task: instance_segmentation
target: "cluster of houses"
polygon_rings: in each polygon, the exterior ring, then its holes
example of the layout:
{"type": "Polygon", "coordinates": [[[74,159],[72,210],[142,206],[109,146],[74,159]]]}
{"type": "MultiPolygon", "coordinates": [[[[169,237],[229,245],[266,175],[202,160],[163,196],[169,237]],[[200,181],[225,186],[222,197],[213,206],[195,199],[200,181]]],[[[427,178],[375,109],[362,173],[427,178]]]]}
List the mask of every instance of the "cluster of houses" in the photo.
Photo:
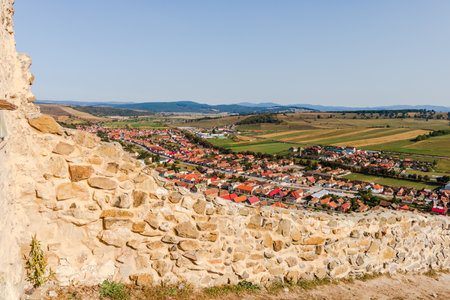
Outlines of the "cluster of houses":
{"type": "Polygon", "coordinates": [[[177,185],[184,187],[194,192],[202,192],[208,197],[221,197],[231,201],[253,205],[272,205],[285,207],[313,209],[315,208],[342,211],[365,211],[371,208],[354,196],[361,190],[370,191],[386,200],[380,202],[380,206],[389,207],[395,209],[412,209],[416,207],[430,207],[430,210],[437,213],[446,214],[449,206],[450,191],[445,189],[438,191],[398,188],[340,178],[341,175],[349,174],[348,170],[317,166],[317,170],[306,172],[289,159],[258,159],[253,156],[233,153],[229,154],[218,153],[220,151],[191,143],[179,129],[107,129],[97,126],[79,128],[94,133],[101,131],[105,132],[110,139],[123,140],[142,146],[150,152],[161,157],[159,162],[152,162],[160,175],[172,181],[177,185]],[[172,168],[180,162],[192,168],[172,168]],[[402,206],[390,201],[394,196],[402,206]]]}
{"type": "Polygon", "coordinates": [[[297,157],[314,159],[326,161],[333,161],[341,163],[345,165],[352,166],[380,168],[392,169],[396,170],[405,169],[411,169],[423,171],[428,171],[432,169],[433,165],[431,162],[418,161],[410,158],[404,158],[396,157],[377,151],[373,151],[358,149],[351,147],[312,146],[303,148],[291,147],[291,151],[295,153],[297,157]]]}

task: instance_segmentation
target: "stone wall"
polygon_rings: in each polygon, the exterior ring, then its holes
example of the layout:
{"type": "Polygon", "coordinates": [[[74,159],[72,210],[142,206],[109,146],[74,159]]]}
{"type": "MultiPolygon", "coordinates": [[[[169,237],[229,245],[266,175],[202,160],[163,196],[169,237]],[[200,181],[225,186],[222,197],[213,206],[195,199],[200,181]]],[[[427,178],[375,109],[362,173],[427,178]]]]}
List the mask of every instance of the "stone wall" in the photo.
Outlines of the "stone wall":
{"type": "Polygon", "coordinates": [[[0,258],[0,299],[18,299],[25,282],[22,255],[27,253],[31,237],[36,233],[44,249],[58,285],[80,284],[93,285],[107,279],[125,282],[135,282],[140,285],[186,281],[198,286],[216,285],[246,280],[261,284],[274,280],[295,280],[300,278],[327,277],[336,278],[370,272],[424,271],[430,268],[449,268],[450,221],[445,217],[382,210],[365,214],[337,215],[269,208],[250,208],[219,199],[206,199],[202,194],[192,194],[155,175],[153,170],[132,159],[117,143],[100,143],[97,137],[75,130],[63,129],[51,118],[39,113],[30,90],[33,77],[29,72],[30,58],[15,52],[12,25],[12,0],[1,0],[1,40],[0,99],[12,104],[13,109],[4,112],[9,135],[5,145],[0,151],[0,258]]]}

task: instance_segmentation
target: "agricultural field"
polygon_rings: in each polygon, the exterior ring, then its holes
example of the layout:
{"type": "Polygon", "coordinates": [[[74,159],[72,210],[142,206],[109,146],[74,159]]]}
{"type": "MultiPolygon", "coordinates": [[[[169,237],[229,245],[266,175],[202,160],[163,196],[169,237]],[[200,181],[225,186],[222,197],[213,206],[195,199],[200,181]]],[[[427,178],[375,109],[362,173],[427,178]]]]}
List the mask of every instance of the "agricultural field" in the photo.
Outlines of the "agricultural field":
{"type": "Polygon", "coordinates": [[[434,190],[439,185],[432,185],[420,182],[390,178],[381,177],[361,174],[357,173],[353,173],[342,177],[343,178],[351,180],[355,180],[373,183],[395,187],[403,187],[421,189],[427,189],[434,190]]]}
{"type": "Polygon", "coordinates": [[[232,150],[236,152],[244,152],[246,151],[259,152],[271,154],[275,154],[286,150],[295,145],[290,143],[274,142],[273,141],[263,140],[241,141],[236,142],[236,141],[229,139],[210,139],[209,141],[215,145],[221,146],[232,150]]]}
{"type": "Polygon", "coordinates": [[[103,123],[103,126],[107,128],[123,128],[127,126],[131,128],[143,128],[141,129],[148,128],[167,128],[167,127],[166,123],[160,120],[156,119],[153,119],[149,120],[130,120],[113,122],[109,122],[103,123]]]}
{"type": "MultiPolygon", "coordinates": [[[[290,145],[299,146],[324,145],[347,146],[353,146],[361,149],[402,153],[409,157],[416,154],[418,160],[437,160],[434,175],[441,173],[450,173],[450,135],[438,136],[417,142],[411,140],[419,135],[426,134],[433,130],[450,129],[449,121],[444,119],[418,119],[410,118],[400,119],[381,116],[365,119],[354,113],[290,113],[277,115],[281,123],[249,124],[236,126],[240,136],[252,137],[256,140],[243,141],[235,139],[216,143],[223,143],[225,147],[238,151],[256,149],[261,152],[274,153],[285,151],[290,145]]],[[[223,118],[204,120],[197,122],[192,120],[190,126],[202,125],[206,128],[211,127],[229,125],[239,122],[244,116],[229,116],[223,118]]]]}

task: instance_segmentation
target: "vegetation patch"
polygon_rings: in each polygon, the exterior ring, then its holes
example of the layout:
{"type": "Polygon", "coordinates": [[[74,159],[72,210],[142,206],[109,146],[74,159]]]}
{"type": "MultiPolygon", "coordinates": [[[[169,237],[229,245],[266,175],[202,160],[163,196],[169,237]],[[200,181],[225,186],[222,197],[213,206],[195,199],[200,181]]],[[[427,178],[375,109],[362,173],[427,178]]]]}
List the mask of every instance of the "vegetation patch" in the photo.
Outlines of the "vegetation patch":
{"type": "Polygon", "coordinates": [[[215,297],[225,295],[232,293],[236,294],[249,293],[253,293],[261,291],[261,287],[258,285],[246,281],[242,281],[235,285],[226,285],[206,288],[203,290],[205,294],[215,297]]]}
{"type": "Polygon", "coordinates": [[[100,283],[99,288],[100,298],[103,299],[104,298],[116,300],[126,299],[130,298],[131,294],[129,290],[122,284],[120,283],[118,284],[112,281],[106,280],[101,284],[100,283]]]}
{"type": "Polygon", "coordinates": [[[266,123],[277,124],[281,124],[281,121],[278,119],[276,114],[266,113],[261,114],[253,115],[242,120],[236,123],[236,125],[240,125],[259,124],[266,123]]]}
{"type": "Polygon", "coordinates": [[[47,282],[52,274],[51,270],[47,270],[47,264],[44,253],[41,247],[40,241],[37,240],[36,233],[31,242],[30,247],[31,247],[29,255],[27,259],[26,265],[28,280],[32,283],[34,287],[38,287],[47,282]]]}

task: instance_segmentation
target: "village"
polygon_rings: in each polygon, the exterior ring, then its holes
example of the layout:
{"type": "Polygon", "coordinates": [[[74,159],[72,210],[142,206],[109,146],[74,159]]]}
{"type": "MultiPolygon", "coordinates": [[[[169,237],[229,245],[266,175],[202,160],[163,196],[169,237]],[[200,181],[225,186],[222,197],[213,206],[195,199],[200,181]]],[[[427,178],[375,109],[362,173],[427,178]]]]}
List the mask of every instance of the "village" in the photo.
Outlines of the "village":
{"type": "MultiPolygon", "coordinates": [[[[447,214],[450,191],[450,185],[437,190],[384,186],[379,184],[345,179],[340,177],[350,173],[349,169],[325,166],[327,161],[336,161],[376,168],[398,168],[406,164],[411,167],[424,168],[429,166],[408,159],[400,160],[383,156],[378,152],[360,150],[353,148],[335,149],[307,148],[302,150],[301,157],[314,156],[318,161],[313,169],[294,163],[292,156],[280,158],[273,156],[259,157],[255,154],[241,153],[223,153],[219,150],[194,142],[205,137],[205,133],[198,130],[180,129],[151,129],[105,128],[99,125],[78,126],[78,130],[83,130],[111,140],[119,141],[130,150],[130,145],[138,145],[141,150],[133,153],[136,158],[155,168],[159,175],[193,192],[201,192],[207,197],[218,197],[235,202],[255,206],[271,206],[295,209],[336,211],[343,212],[363,212],[381,207],[391,209],[443,214],[447,214]]],[[[300,149],[291,149],[292,153],[300,149]]]]}

